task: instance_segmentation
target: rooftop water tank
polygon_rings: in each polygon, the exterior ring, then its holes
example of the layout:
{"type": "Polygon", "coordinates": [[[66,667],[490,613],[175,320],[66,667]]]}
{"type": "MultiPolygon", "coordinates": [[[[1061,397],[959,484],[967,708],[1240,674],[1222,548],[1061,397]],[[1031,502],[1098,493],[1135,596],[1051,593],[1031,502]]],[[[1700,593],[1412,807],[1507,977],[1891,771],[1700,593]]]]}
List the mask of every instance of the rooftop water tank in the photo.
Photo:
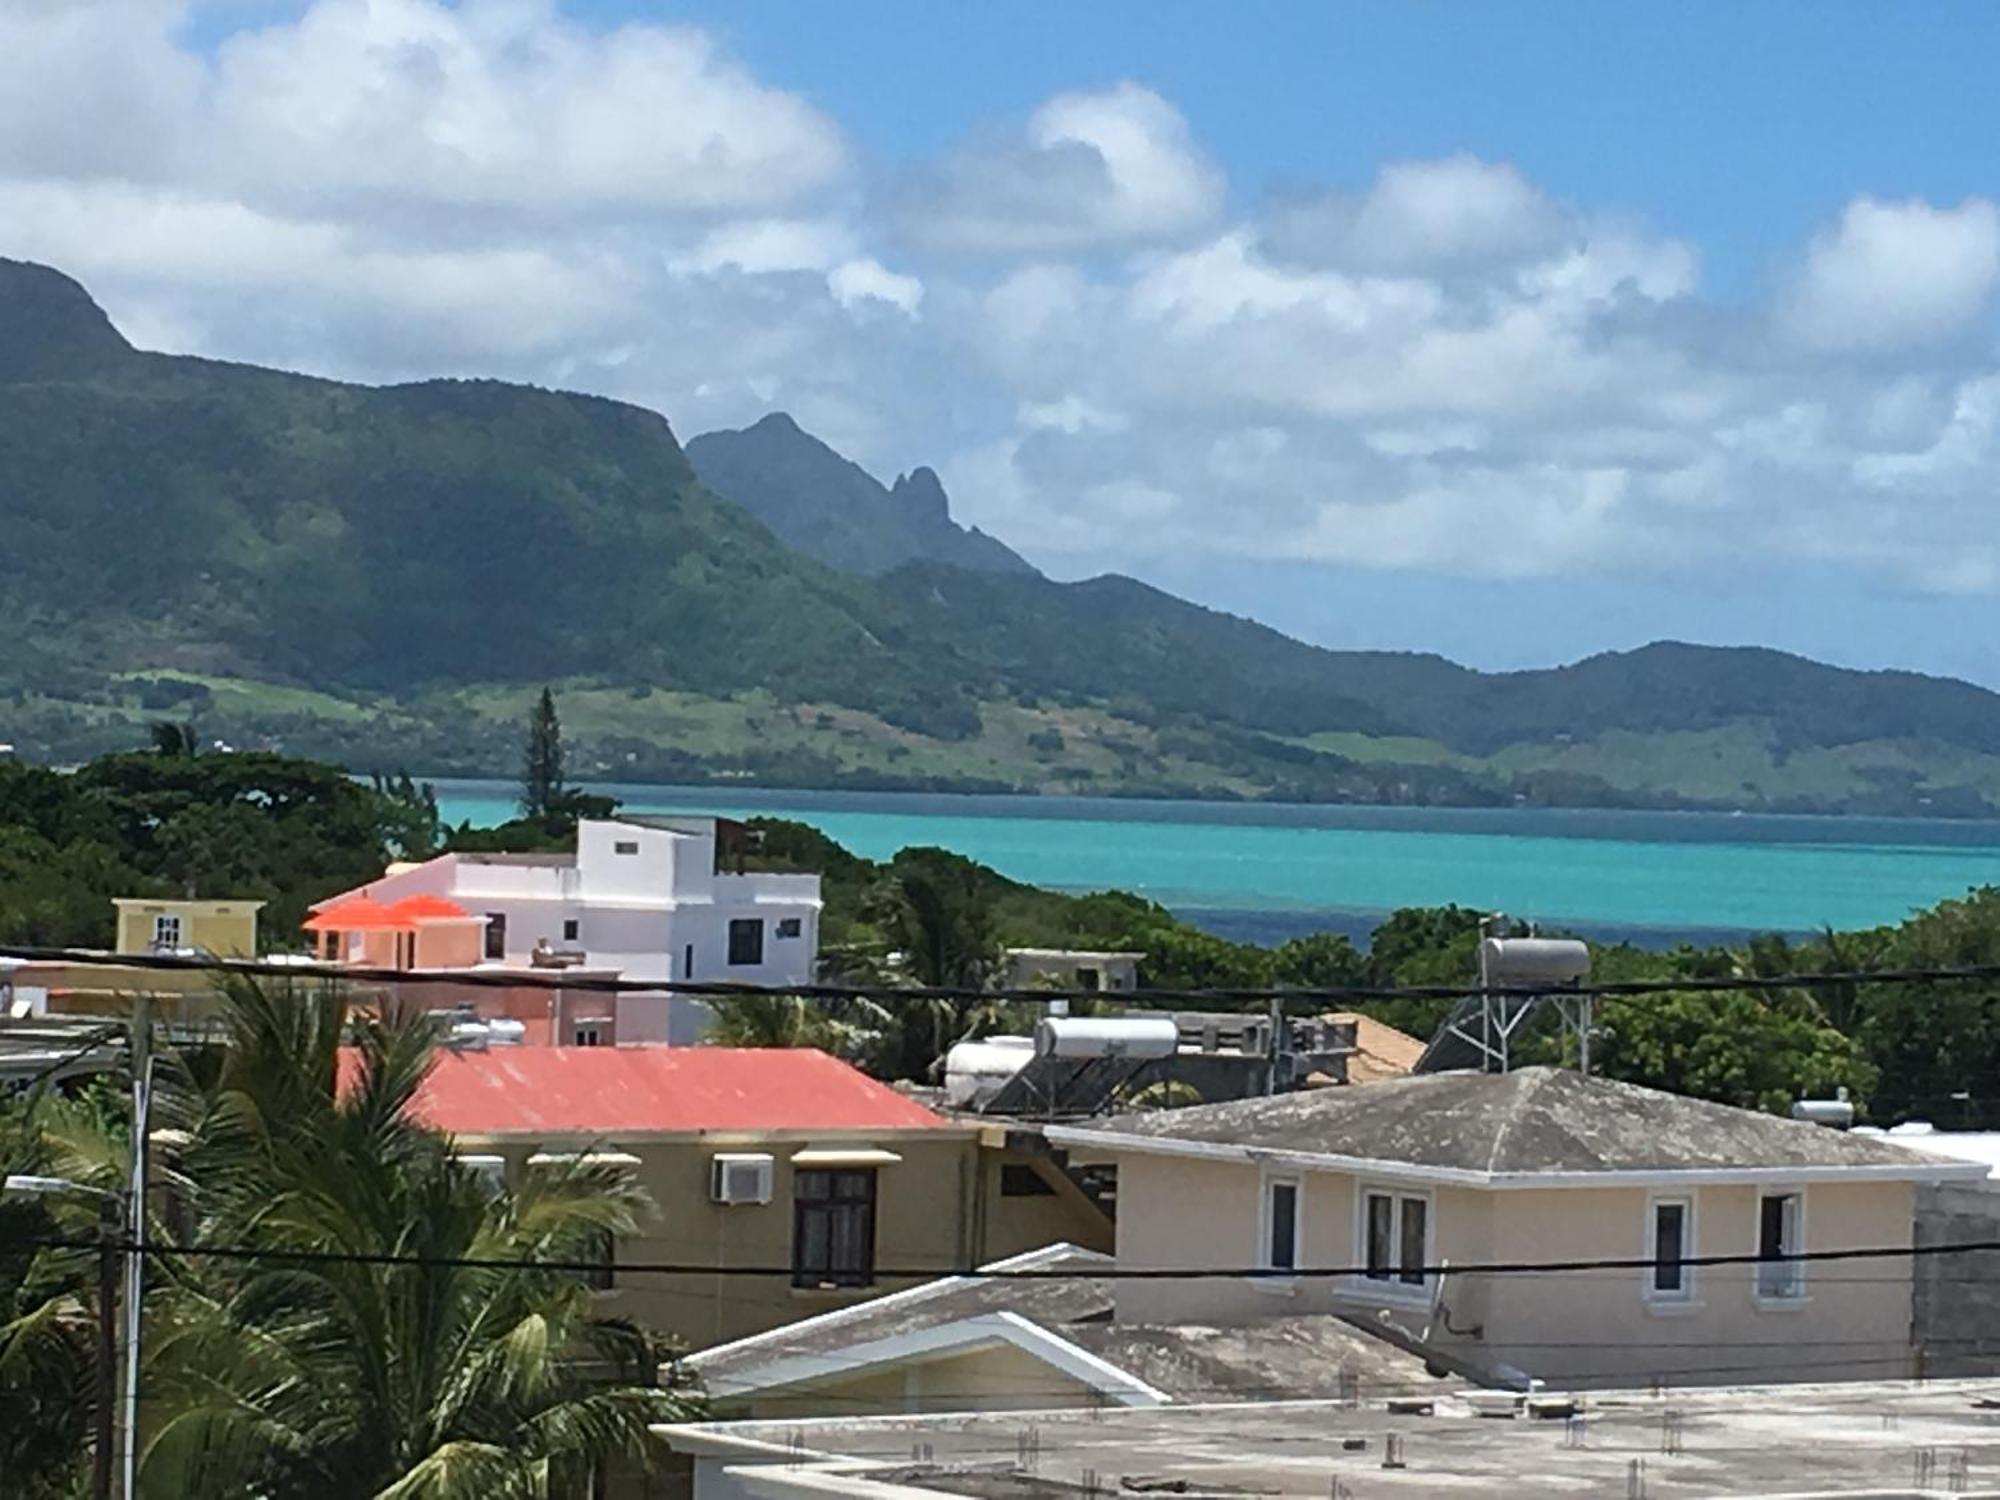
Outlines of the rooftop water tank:
{"type": "Polygon", "coordinates": [[[981,1040],[956,1043],[947,1053],[944,1078],[945,1100],[952,1107],[977,1108],[995,1096],[1034,1056],[1035,1041],[1027,1037],[992,1037],[981,1040]]]}
{"type": "Polygon", "coordinates": [[[1037,1024],[1033,1046],[1038,1055],[1070,1059],[1116,1057],[1152,1060],[1172,1056],[1179,1050],[1179,1027],[1171,1017],[1118,1018],[1082,1017],[1047,1017],[1037,1024]]]}
{"type": "Polygon", "coordinates": [[[1485,938],[1479,946],[1481,982],[1498,988],[1577,983],[1589,977],[1590,957],[1587,945],[1579,940],[1531,938],[1485,938]]]}
{"type": "Polygon", "coordinates": [[[1819,1100],[1798,1100],[1792,1107],[1791,1114],[1794,1119],[1846,1131],[1853,1126],[1856,1111],[1853,1103],[1845,1098],[1819,1100]]]}

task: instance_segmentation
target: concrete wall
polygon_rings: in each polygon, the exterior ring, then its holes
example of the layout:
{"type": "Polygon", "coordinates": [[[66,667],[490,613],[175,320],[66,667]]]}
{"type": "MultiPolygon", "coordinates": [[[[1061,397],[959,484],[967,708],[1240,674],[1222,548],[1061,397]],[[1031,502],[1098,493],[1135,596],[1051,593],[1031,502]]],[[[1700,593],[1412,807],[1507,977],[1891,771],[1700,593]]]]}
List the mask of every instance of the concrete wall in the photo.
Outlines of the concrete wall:
{"type": "MultiPolygon", "coordinates": [[[[1940,1376],[1989,1375],[2000,1361],[2000,1252],[1988,1250],[1922,1257],[1915,1262],[1915,1329],[1924,1374],[1940,1376]]],[[[2000,1241],[2000,1185],[1991,1181],[1919,1187],[1916,1198],[1916,1244],[1926,1246],[2000,1241]]]]}
{"type": "MultiPolygon", "coordinates": [[[[1892,1379],[1914,1374],[1911,1331],[1912,1285],[1910,1261],[1868,1261],[1806,1265],[1803,1298],[1781,1304],[1758,1298],[1754,1265],[1692,1268],[1692,1295],[1682,1302],[1649,1298],[1644,1271],[1624,1270],[1491,1278],[1453,1309],[1453,1325],[1483,1324],[1484,1339],[1451,1338],[1448,1346],[1536,1374],[1551,1384],[1720,1384],[1791,1380],[1892,1379]]],[[[1649,1257],[1649,1193],[1643,1189],[1565,1190],[1493,1194],[1494,1258],[1501,1261],[1649,1257]]],[[[1814,1251],[1911,1243],[1914,1189],[1902,1183],[1821,1184],[1804,1188],[1806,1248],[1814,1251]]],[[[1757,1251],[1758,1188],[1710,1186],[1679,1195],[1693,1198],[1696,1256],[1751,1255],[1757,1251]]]]}
{"type": "MultiPolygon", "coordinates": [[[[1805,1297],[1779,1306],[1756,1298],[1754,1266],[1697,1268],[1691,1298],[1673,1303],[1648,1298],[1645,1273],[1636,1269],[1503,1277],[1445,1274],[1441,1284],[1419,1288],[1352,1278],[1302,1278],[1293,1282],[1231,1278],[1123,1282],[1116,1291],[1116,1317],[1125,1323],[1237,1323],[1270,1316],[1326,1312],[1378,1316],[1477,1366],[1509,1366],[1558,1386],[1904,1377],[1914,1372],[1910,1261],[1873,1261],[1805,1267],[1805,1297]]],[[[1392,1192],[1427,1196],[1432,1230],[1431,1261],[1446,1265],[1649,1257],[1649,1189],[1495,1190],[1382,1184],[1392,1192]]],[[[1117,1246],[1120,1263],[1135,1267],[1248,1267],[1259,1263],[1264,1173],[1255,1165],[1133,1154],[1120,1158],[1117,1246]]],[[[1805,1243],[1809,1251],[1911,1243],[1914,1191],[1905,1183],[1856,1183],[1805,1187],[1805,1243]]],[[[1301,1175],[1301,1262],[1306,1268],[1356,1265],[1364,1256],[1358,1198],[1370,1180],[1314,1171],[1301,1175]]],[[[1694,1202],[1694,1255],[1754,1254],[1757,1246],[1757,1189],[1709,1186],[1678,1193],[1694,1202]]]]}

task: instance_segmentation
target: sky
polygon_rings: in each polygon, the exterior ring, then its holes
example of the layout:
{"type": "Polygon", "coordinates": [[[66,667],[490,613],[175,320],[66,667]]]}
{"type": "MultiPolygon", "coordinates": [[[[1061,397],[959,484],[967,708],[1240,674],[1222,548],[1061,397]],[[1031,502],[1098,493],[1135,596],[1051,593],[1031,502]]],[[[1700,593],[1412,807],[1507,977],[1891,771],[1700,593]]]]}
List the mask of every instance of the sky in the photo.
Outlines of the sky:
{"type": "Polygon", "coordinates": [[[1663,638],[1777,646],[1845,664],[1953,673],[2000,687],[2000,89],[2000,10],[1985,4],[1184,4],[653,3],[623,0],[0,0],[0,251],[76,274],[137,344],[373,381],[479,374],[619,396],[665,412],[682,438],[782,410],[885,479],[922,463],[941,472],[956,510],[1061,579],[1121,571],[1327,645],[1437,651],[1485,668],[1544,665],[1663,638]]]}

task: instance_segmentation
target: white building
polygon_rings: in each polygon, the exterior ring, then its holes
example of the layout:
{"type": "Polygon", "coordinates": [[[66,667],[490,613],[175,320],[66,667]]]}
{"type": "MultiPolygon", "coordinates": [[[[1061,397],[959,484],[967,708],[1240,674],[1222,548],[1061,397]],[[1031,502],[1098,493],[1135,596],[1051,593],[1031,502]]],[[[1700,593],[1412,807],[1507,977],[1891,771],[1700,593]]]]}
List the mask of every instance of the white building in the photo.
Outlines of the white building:
{"type": "MultiPolygon", "coordinates": [[[[746,873],[730,868],[744,844],[741,826],[710,818],[630,816],[616,819],[579,821],[575,854],[448,853],[417,865],[393,868],[384,877],[321,906],[364,895],[386,905],[415,896],[441,896],[484,920],[483,961],[501,967],[558,964],[614,973],[624,980],[735,982],[777,988],[811,982],[815,978],[821,898],[817,874],[746,873]]],[[[633,994],[619,996],[617,1035],[620,1041],[696,1041],[707,1018],[707,1008],[694,1000],[633,994]]]]}

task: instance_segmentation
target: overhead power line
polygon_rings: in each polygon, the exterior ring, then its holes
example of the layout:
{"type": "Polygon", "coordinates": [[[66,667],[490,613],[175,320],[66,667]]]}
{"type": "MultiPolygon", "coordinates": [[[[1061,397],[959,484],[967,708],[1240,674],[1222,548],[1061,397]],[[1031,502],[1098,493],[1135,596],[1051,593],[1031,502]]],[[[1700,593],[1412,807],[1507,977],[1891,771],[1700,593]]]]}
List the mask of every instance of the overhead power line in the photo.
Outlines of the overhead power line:
{"type": "MultiPolygon", "coordinates": [[[[525,1257],[432,1256],[402,1252],[372,1252],[241,1245],[174,1245],[128,1238],[107,1243],[122,1252],[165,1258],[195,1258],[295,1264],[367,1265],[432,1269],[537,1270],[574,1274],[669,1275],[729,1278],[794,1278],[793,1266],[719,1265],[712,1262],[635,1262],[525,1257]]],[[[1477,1277],[1573,1275],[1609,1271],[1640,1271],[1659,1267],[1791,1266],[1870,1260],[1918,1260],[2000,1251],[2000,1238],[1940,1244],[1837,1248],[1777,1256],[1743,1253],[1662,1259],[1645,1257],[1491,1262],[1392,1268],[1393,1274],[1426,1280],[1477,1277]]],[[[1261,1266],[1007,1268],[947,1267],[876,1267],[877,1280],[924,1280],[958,1277],[1010,1282],[1257,1280],[1276,1281],[1373,1280],[1364,1264],[1279,1269],[1261,1266]]],[[[26,1235],[0,1238],[0,1245],[69,1249],[103,1249],[108,1241],[100,1237],[26,1235]]]]}
{"type": "Polygon", "coordinates": [[[669,994],[705,999],[768,997],[779,994],[814,1000],[907,1003],[935,1000],[977,1002],[1109,1002],[1134,1008],[1183,1009],[1204,1004],[1234,1006],[1278,1001],[1308,1006],[1411,1000],[1460,1000],[1492,995],[1519,997],[1590,995],[1597,998],[1636,999],[1678,993],[1763,993],[1864,983],[1970,983],[2000,981],[2000,963],[1800,972],[1777,975],[1688,976],[1575,984],[1140,988],[1112,991],[1071,988],[976,988],[951,986],[806,984],[767,986],[734,982],[565,976],[564,970],[420,970],[171,954],[117,954],[88,949],[0,946],[0,957],[34,962],[175,972],[201,972],[362,984],[411,984],[615,994],[669,994]]]}

